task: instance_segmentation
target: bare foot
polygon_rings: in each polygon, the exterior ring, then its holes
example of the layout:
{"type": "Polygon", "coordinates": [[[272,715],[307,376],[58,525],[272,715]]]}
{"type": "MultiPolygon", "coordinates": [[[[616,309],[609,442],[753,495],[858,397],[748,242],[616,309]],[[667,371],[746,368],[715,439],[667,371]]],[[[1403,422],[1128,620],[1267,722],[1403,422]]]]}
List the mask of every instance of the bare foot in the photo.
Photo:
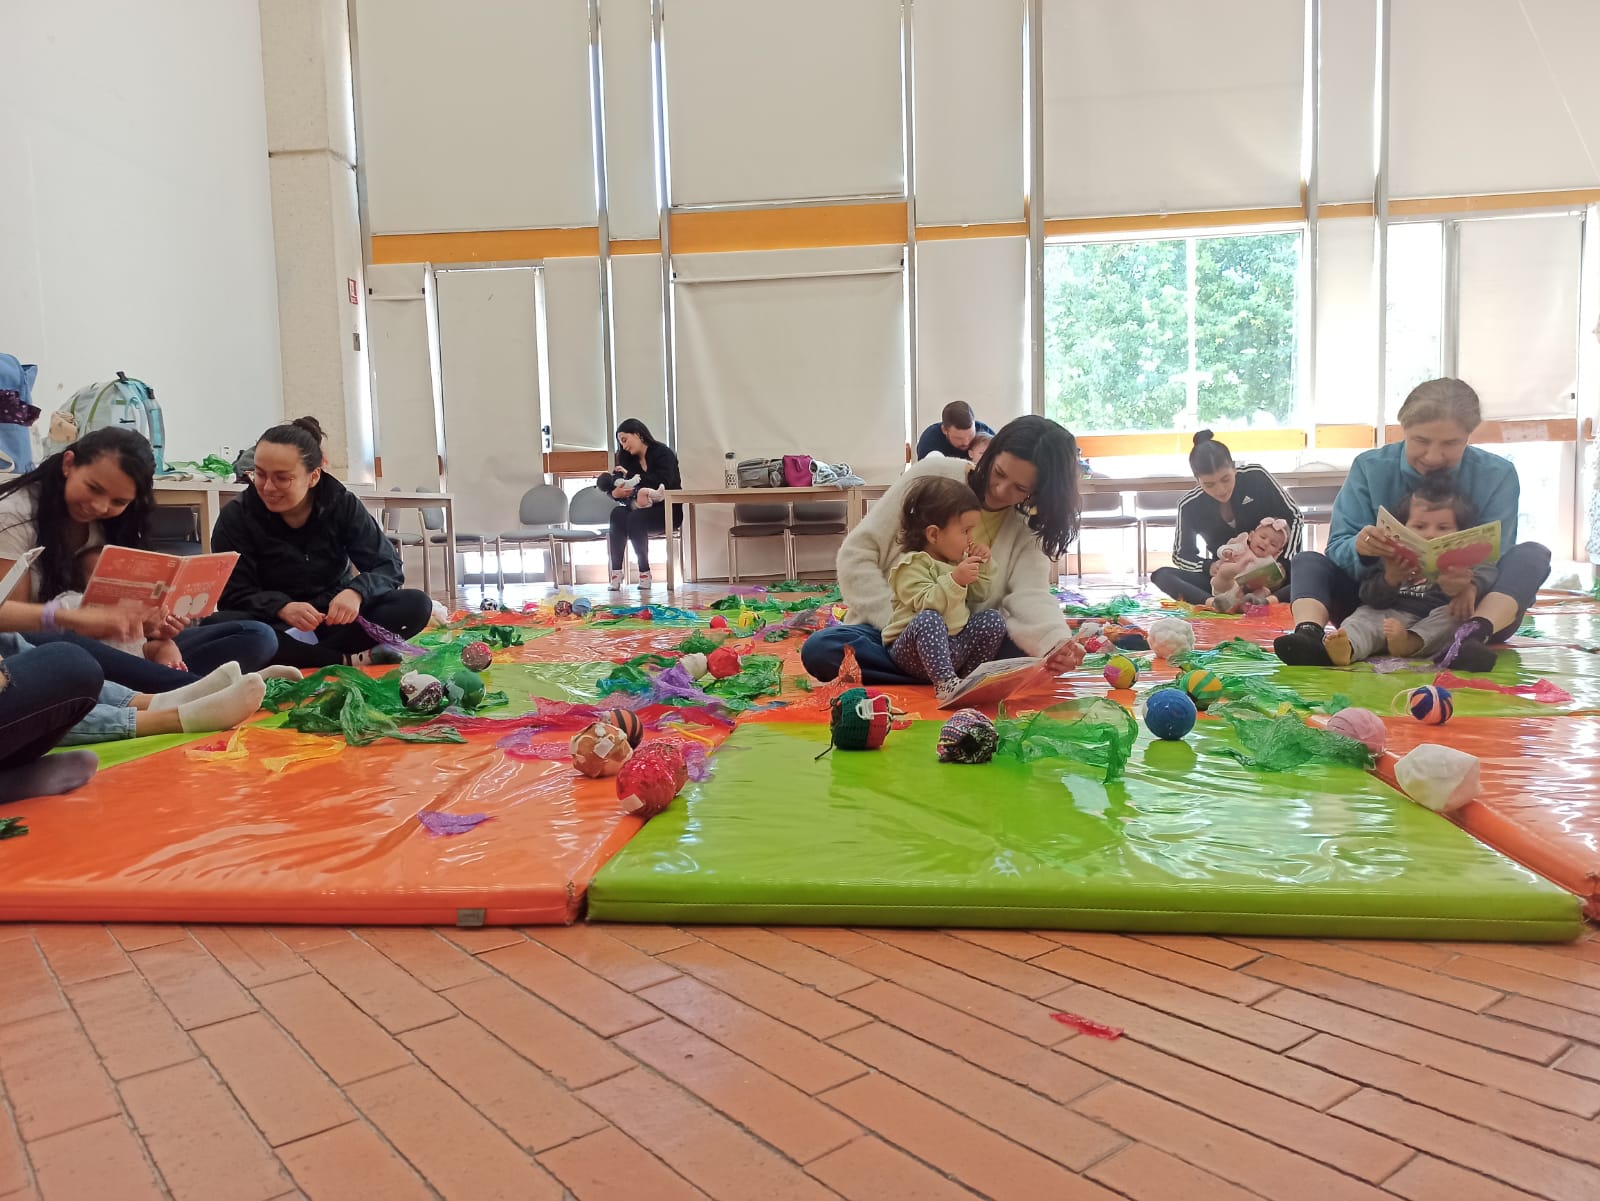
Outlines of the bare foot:
{"type": "Polygon", "coordinates": [[[1413,657],[1422,650],[1422,640],[1395,618],[1386,618],[1383,623],[1383,632],[1390,655],[1403,658],[1413,657]]]}
{"type": "Polygon", "coordinates": [[[1336,630],[1333,634],[1329,635],[1324,642],[1328,655],[1334,666],[1345,667],[1350,664],[1353,654],[1353,650],[1348,635],[1342,630],[1336,630]]]}

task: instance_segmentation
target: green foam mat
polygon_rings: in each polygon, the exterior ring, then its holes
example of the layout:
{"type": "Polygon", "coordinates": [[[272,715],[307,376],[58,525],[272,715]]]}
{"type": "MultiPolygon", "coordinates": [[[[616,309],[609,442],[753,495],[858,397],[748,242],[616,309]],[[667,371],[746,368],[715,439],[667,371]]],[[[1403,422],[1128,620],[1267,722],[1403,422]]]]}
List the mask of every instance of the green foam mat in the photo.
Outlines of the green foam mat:
{"type": "Polygon", "coordinates": [[[1183,743],[1156,743],[1143,733],[1124,780],[1108,785],[1069,760],[962,766],[939,764],[933,749],[940,724],[917,721],[876,752],[833,752],[819,761],[828,733],[819,726],[777,723],[739,727],[715,757],[715,773],[654,819],[599,873],[588,891],[589,917],[601,921],[1066,928],[1090,930],[1556,941],[1575,938],[1581,930],[1578,900],[1357,769],[1321,766],[1284,774],[1254,773],[1220,752],[1238,745],[1220,723],[1205,722],[1183,743]]]}

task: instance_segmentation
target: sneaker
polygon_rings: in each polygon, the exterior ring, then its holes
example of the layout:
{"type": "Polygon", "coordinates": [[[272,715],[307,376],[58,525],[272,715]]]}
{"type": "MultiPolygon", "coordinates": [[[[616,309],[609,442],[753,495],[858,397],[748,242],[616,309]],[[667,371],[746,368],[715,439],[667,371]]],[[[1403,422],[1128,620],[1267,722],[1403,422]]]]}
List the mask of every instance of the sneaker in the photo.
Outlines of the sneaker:
{"type": "Polygon", "coordinates": [[[936,684],[935,694],[936,700],[941,705],[948,701],[961,687],[962,682],[958,677],[936,684]]]}
{"type": "Polygon", "coordinates": [[[638,585],[641,590],[649,590],[652,586],[653,580],[650,572],[640,572],[638,579],[638,585]]]}
{"type": "Polygon", "coordinates": [[[609,590],[612,592],[622,592],[624,584],[624,573],[619,570],[610,572],[609,581],[609,590]]]}

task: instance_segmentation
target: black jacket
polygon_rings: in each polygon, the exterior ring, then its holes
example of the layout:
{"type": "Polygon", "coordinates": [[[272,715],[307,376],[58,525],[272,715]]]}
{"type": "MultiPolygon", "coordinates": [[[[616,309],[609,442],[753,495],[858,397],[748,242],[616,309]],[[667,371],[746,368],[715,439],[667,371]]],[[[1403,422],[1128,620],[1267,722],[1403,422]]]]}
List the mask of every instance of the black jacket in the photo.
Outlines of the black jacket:
{"type": "Polygon", "coordinates": [[[640,478],[639,488],[664,488],[670,490],[681,490],[682,486],[680,469],[677,456],[670,446],[660,442],[655,442],[646,447],[645,470],[640,471],[637,458],[629,453],[619,450],[615,458],[615,465],[623,471],[623,476],[603,476],[596,482],[602,491],[610,493],[615,482],[638,474],[640,478]]]}
{"type": "Polygon", "coordinates": [[[363,502],[325,471],[313,492],[313,510],[307,523],[297,530],[267,509],[252,486],[219,513],[212,539],[214,552],[236,551],[241,556],[221,596],[220,609],[247,613],[258,619],[281,626],[277,611],[290,602],[308,602],[324,612],[334,596],[348,587],[367,600],[389,593],[404,583],[401,559],[363,502]]]}
{"type": "Polygon", "coordinates": [[[1288,539],[1283,561],[1301,548],[1302,520],[1298,508],[1269,472],[1258,465],[1238,464],[1235,470],[1235,484],[1232,500],[1234,523],[1223,520],[1220,504],[1198,487],[1184,496],[1178,505],[1172,563],[1178,570],[1205,571],[1216,558],[1221,547],[1238,534],[1254,530],[1264,518],[1281,517],[1288,525],[1288,539]],[[1202,540],[1205,545],[1204,557],[1198,545],[1202,540]]]}

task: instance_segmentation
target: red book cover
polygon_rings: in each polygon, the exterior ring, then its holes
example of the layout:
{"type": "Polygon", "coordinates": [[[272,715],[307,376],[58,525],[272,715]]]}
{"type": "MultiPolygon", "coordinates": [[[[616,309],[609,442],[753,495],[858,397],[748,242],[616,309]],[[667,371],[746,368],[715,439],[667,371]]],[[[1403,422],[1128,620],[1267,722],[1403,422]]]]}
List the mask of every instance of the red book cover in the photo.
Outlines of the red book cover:
{"type": "Polygon", "coordinates": [[[85,590],[83,604],[134,607],[142,609],[164,608],[175,616],[195,620],[214,614],[222,591],[239,557],[235,552],[194,556],[175,556],[124,547],[108,546],[102,550],[96,569],[85,590]]]}

